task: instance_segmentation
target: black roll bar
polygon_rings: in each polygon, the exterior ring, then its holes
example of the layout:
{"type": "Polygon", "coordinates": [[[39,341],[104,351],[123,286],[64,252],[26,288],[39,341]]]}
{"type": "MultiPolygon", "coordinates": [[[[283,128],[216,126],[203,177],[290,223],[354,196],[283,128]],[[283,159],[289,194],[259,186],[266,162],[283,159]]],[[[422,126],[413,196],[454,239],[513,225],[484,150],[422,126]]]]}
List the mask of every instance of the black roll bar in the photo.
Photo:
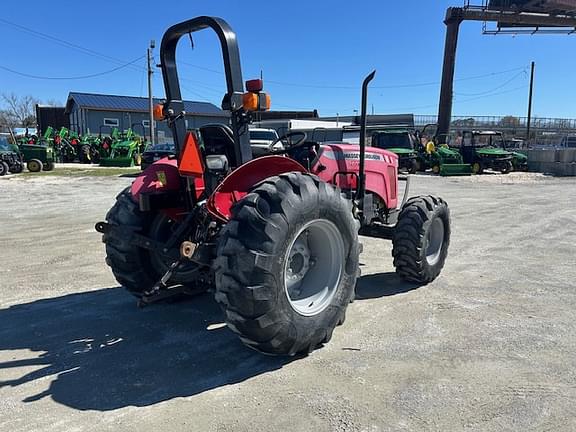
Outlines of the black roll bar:
{"type": "Polygon", "coordinates": [[[230,111],[233,135],[235,143],[235,154],[236,164],[240,165],[252,159],[252,154],[247,124],[248,120],[242,106],[242,97],[244,89],[239,51],[236,35],[226,21],[216,17],[201,16],[172,26],[166,31],[163,37],[160,50],[161,65],[167,100],[165,107],[165,114],[170,109],[174,114],[171,124],[176,154],[180,155],[187,131],[185,120],[185,111],[178,76],[176,61],[176,48],[181,37],[208,28],[212,29],[217,35],[220,42],[223,57],[227,88],[227,92],[222,103],[222,109],[230,111]]]}

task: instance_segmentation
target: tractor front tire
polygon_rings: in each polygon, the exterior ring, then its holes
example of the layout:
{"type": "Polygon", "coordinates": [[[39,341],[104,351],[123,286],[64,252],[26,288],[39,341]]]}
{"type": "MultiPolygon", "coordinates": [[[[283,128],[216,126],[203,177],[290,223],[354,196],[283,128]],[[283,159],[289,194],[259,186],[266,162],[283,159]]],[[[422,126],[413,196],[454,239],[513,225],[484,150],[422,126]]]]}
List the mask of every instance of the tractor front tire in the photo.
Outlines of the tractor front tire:
{"type": "Polygon", "coordinates": [[[4,176],[9,173],[9,167],[7,163],[3,161],[0,161],[0,177],[3,176],[4,176]]]}
{"type": "Polygon", "coordinates": [[[501,168],[500,172],[505,175],[508,174],[514,170],[512,162],[508,162],[501,168]]]}
{"type": "Polygon", "coordinates": [[[78,154],[78,158],[80,163],[87,164],[91,163],[91,149],[89,145],[82,145],[78,154]]]}
{"type": "Polygon", "coordinates": [[[223,228],[215,263],[216,300],[224,310],[228,327],[239,336],[246,345],[260,352],[275,355],[307,354],[330,340],[335,327],[344,322],[346,309],[353,298],[359,267],[358,222],[353,218],[351,202],[341,195],[338,189],[309,174],[289,173],[267,179],[233,207],[231,221],[223,228]]]}
{"type": "Polygon", "coordinates": [[[399,216],[398,223],[393,236],[393,248],[392,253],[397,274],[407,281],[423,284],[431,282],[438,277],[444,265],[447,256],[451,234],[449,209],[445,201],[438,197],[430,196],[422,196],[409,199],[403,207],[399,216]]]}
{"type": "Polygon", "coordinates": [[[91,149],[91,163],[94,164],[99,164],[101,160],[101,156],[99,152],[95,149],[91,149]]]}
{"type": "Polygon", "coordinates": [[[39,172],[43,170],[43,164],[40,160],[36,159],[31,159],[31,160],[27,162],[27,167],[28,171],[33,172],[39,172]]]}
{"type": "Polygon", "coordinates": [[[54,162],[50,161],[48,161],[43,164],[43,168],[41,168],[45,171],[50,171],[54,170],[55,166],[54,162]]]}
{"type": "Polygon", "coordinates": [[[415,174],[418,172],[419,168],[419,164],[417,160],[415,158],[411,163],[408,171],[410,175],[411,174],[415,174]]]}
{"type": "Polygon", "coordinates": [[[18,174],[23,172],[24,166],[22,162],[18,161],[12,165],[9,169],[12,174],[18,174]]]}
{"type": "MultiPolygon", "coordinates": [[[[170,264],[166,260],[150,251],[139,247],[123,239],[104,234],[102,240],[106,246],[106,263],[110,266],[117,281],[129,292],[136,297],[139,298],[156,284],[167,270],[170,264]]],[[[150,215],[140,211],[138,205],[132,198],[129,186],[118,195],[116,203],[109,211],[106,216],[107,222],[129,231],[152,237],[159,241],[165,241],[170,229],[168,224],[171,220],[162,214],[150,215]]],[[[194,264],[185,264],[185,268],[175,272],[170,282],[186,286],[188,294],[194,294],[206,291],[208,287],[198,285],[191,275],[195,276],[197,268],[194,264]]]]}
{"type": "Polygon", "coordinates": [[[473,174],[481,175],[484,171],[484,166],[482,162],[476,162],[472,164],[472,170],[473,174]]]}

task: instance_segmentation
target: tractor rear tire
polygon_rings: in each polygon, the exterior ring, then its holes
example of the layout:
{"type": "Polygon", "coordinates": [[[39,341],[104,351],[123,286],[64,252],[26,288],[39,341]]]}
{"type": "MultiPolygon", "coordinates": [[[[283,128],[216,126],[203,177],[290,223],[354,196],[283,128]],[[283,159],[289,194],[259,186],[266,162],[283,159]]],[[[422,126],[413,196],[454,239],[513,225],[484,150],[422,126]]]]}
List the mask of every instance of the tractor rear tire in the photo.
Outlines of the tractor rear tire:
{"type": "Polygon", "coordinates": [[[393,236],[393,248],[392,253],[397,274],[406,280],[422,284],[430,283],[438,277],[444,265],[447,256],[450,240],[450,213],[447,204],[441,198],[432,196],[422,196],[409,199],[403,207],[399,216],[398,223],[393,236]]]}
{"type": "Polygon", "coordinates": [[[267,179],[233,207],[231,220],[223,229],[214,266],[216,280],[216,300],[224,310],[227,325],[249,347],[266,354],[279,355],[307,354],[330,340],[335,327],[344,322],[346,309],[353,298],[359,267],[360,246],[358,239],[359,223],[353,218],[351,202],[341,195],[338,189],[309,174],[289,173],[267,179]]]}
{"type": "Polygon", "coordinates": [[[411,174],[415,174],[418,172],[419,166],[418,162],[416,159],[412,160],[412,161],[408,171],[410,175],[411,174]]]}
{"type": "Polygon", "coordinates": [[[50,161],[43,163],[43,168],[41,168],[45,171],[50,171],[54,170],[55,166],[54,162],[50,161]]]}
{"type": "MultiPolygon", "coordinates": [[[[169,265],[150,251],[139,247],[121,239],[104,234],[103,241],[106,246],[106,263],[110,266],[117,281],[129,292],[136,297],[139,298],[156,284],[167,270],[169,265]]],[[[120,227],[126,230],[153,237],[160,232],[167,217],[161,214],[149,215],[140,211],[138,205],[132,198],[129,186],[118,195],[116,203],[109,211],[106,216],[107,222],[120,227]]],[[[194,294],[206,291],[209,286],[200,286],[188,274],[196,274],[196,266],[192,264],[185,264],[189,267],[183,272],[177,270],[169,282],[184,285],[187,289],[187,293],[194,294]]]]}
{"type": "Polygon", "coordinates": [[[4,176],[9,173],[9,167],[7,163],[3,161],[0,161],[0,177],[3,176],[4,176]]]}
{"type": "Polygon", "coordinates": [[[31,160],[27,162],[27,169],[31,172],[39,172],[43,170],[43,164],[40,160],[36,159],[31,159],[31,160]]]}

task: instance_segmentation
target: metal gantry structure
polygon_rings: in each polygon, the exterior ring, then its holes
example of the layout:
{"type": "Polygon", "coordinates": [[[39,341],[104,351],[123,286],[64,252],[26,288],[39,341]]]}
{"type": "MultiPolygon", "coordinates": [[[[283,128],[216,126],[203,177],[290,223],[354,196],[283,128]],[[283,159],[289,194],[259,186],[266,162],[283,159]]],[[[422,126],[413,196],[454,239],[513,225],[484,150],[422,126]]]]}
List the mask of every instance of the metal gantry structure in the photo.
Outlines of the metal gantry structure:
{"type": "Polygon", "coordinates": [[[572,34],[576,32],[576,0],[484,0],[480,3],[466,0],[463,7],[452,7],[448,8],[444,22],[447,28],[440,97],[439,108],[437,137],[440,142],[445,142],[448,138],[450,127],[453,102],[453,90],[459,31],[461,24],[465,21],[478,21],[484,23],[484,32],[489,34],[508,33],[546,33],[551,31],[555,33],[572,34]],[[492,31],[487,30],[487,23],[497,23],[496,30],[492,31]]]}

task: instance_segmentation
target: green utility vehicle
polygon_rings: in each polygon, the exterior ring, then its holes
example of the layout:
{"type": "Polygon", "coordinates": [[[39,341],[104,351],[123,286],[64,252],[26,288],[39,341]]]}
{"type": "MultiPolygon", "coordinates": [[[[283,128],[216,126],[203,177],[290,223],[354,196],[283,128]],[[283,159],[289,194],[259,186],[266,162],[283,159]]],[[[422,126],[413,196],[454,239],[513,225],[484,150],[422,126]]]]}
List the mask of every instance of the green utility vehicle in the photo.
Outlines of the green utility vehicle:
{"type": "Polygon", "coordinates": [[[17,174],[23,172],[23,166],[22,157],[19,151],[17,146],[9,143],[5,137],[0,137],[0,176],[3,176],[9,173],[17,174]]]}
{"type": "Polygon", "coordinates": [[[462,142],[460,149],[464,162],[471,165],[473,174],[481,174],[487,169],[501,172],[503,174],[509,174],[513,169],[513,153],[506,150],[502,149],[502,133],[491,131],[464,131],[462,137],[462,142]]]}
{"type": "Polygon", "coordinates": [[[429,169],[435,174],[443,176],[464,176],[472,174],[472,169],[470,165],[463,162],[462,156],[459,152],[449,148],[448,146],[444,144],[437,146],[432,142],[429,142],[425,148],[421,145],[421,151],[419,154],[419,164],[422,171],[429,169]]]}
{"type": "Polygon", "coordinates": [[[112,133],[112,142],[110,146],[110,157],[102,158],[100,164],[101,166],[112,167],[127,167],[140,166],[141,162],[141,155],[143,148],[144,142],[142,138],[134,133],[131,128],[125,132],[120,134],[117,129],[114,129],[112,133]]]}
{"type": "Polygon", "coordinates": [[[472,171],[470,165],[463,162],[462,155],[457,151],[449,148],[448,145],[442,143],[438,144],[436,136],[427,134],[426,130],[438,128],[436,124],[429,124],[424,127],[421,132],[417,135],[420,143],[426,142],[426,145],[418,145],[419,154],[418,157],[419,171],[424,171],[431,169],[434,174],[444,176],[460,176],[471,175],[472,171]]]}
{"type": "Polygon", "coordinates": [[[515,171],[528,171],[528,158],[525,154],[515,151],[524,148],[524,141],[520,139],[510,139],[508,140],[501,140],[501,148],[508,151],[512,153],[513,157],[512,162],[514,172],[515,171]]]}
{"type": "Polygon", "coordinates": [[[419,140],[415,132],[402,128],[391,128],[375,132],[372,136],[372,142],[370,146],[387,150],[397,154],[399,158],[399,164],[398,169],[407,171],[411,174],[416,173],[419,167],[418,154],[419,140]]]}

